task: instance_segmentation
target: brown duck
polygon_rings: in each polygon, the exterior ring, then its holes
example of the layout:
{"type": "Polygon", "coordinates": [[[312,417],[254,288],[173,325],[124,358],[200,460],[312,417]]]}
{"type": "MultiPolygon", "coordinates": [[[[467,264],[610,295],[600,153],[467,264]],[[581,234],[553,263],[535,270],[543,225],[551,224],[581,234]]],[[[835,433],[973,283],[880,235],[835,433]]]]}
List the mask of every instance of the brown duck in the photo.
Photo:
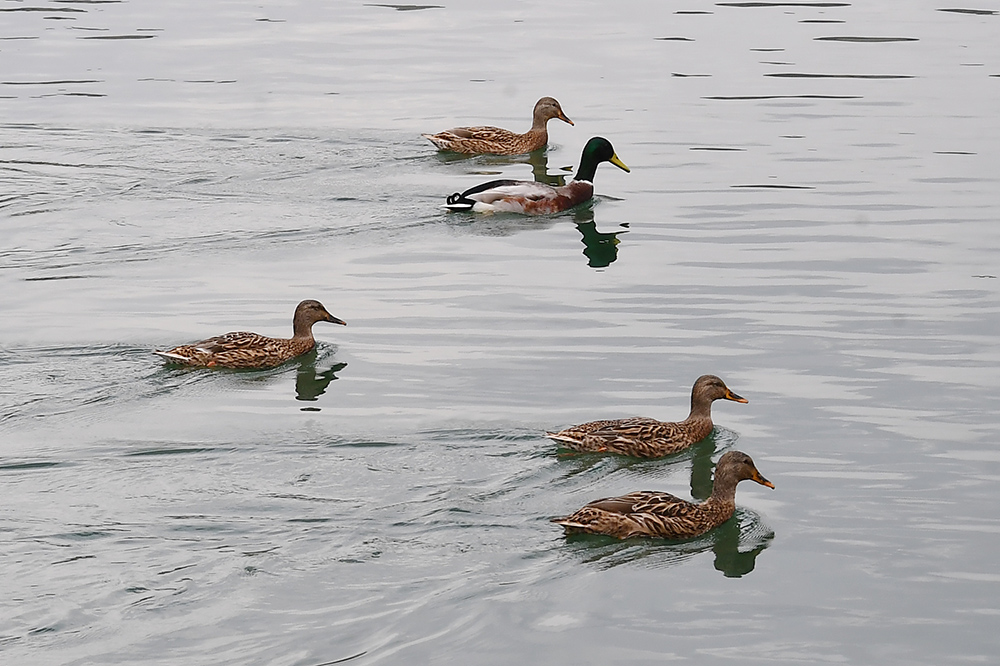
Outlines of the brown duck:
{"type": "Polygon", "coordinates": [[[558,101],[551,97],[542,97],[536,104],[533,111],[533,122],[530,130],[521,134],[497,127],[487,126],[459,127],[432,134],[421,134],[442,150],[470,154],[518,155],[531,152],[546,147],[548,142],[547,123],[551,118],[557,118],[571,125],[575,125],[563,112],[558,101]]]}
{"type": "Polygon", "coordinates": [[[313,349],[315,342],[312,332],[313,323],[323,321],[345,325],[344,321],[330,314],[320,302],[315,300],[303,300],[296,308],[293,318],[293,337],[289,339],[272,338],[249,332],[234,332],[200,341],[192,344],[179,346],[166,351],[153,351],[173,364],[204,367],[245,368],[272,368],[313,349]]]}
{"type": "Polygon", "coordinates": [[[774,485],[761,475],[748,455],[739,451],[729,451],[721,457],[716,467],[712,494],[706,501],[699,504],[686,501],[668,493],[648,491],[633,492],[623,496],[597,500],[586,505],[571,515],[551,520],[564,527],[567,533],[589,533],[610,535],[621,539],[636,536],[682,539],[696,537],[721,525],[731,518],[735,510],[735,493],[738,482],[749,479],[773,489],[774,485]]]}
{"type": "Polygon", "coordinates": [[[721,379],[713,375],[703,375],[697,379],[692,389],[690,415],[682,422],[664,422],[644,417],[596,421],[574,426],[546,436],[566,447],[577,451],[606,452],[645,458],[660,457],[678,452],[707,437],[713,430],[711,411],[712,402],[720,398],[744,403],[749,401],[732,392],[721,379]]]}

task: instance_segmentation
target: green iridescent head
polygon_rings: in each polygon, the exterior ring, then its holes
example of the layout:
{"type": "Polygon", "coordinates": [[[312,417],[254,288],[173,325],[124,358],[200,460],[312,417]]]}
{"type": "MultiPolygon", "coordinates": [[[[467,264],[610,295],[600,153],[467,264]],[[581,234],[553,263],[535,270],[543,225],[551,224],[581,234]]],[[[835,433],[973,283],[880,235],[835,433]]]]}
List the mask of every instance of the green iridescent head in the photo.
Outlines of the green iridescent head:
{"type": "Polygon", "coordinates": [[[574,180],[583,180],[592,182],[598,165],[602,162],[609,162],[627,172],[631,171],[617,156],[611,143],[603,137],[592,137],[584,147],[579,168],[574,180]]]}

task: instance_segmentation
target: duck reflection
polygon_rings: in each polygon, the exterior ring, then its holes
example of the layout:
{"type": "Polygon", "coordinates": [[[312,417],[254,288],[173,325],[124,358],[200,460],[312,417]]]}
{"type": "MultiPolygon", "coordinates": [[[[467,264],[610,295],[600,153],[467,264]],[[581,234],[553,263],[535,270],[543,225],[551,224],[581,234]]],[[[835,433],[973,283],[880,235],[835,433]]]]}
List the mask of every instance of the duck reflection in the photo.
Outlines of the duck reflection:
{"type": "Polygon", "coordinates": [[[338,379],[336,373],[346,367],[347,363],[337,363],[327,369],[321,371],[317,369],[317,353],[315,350],[300,358],[297,369],[296,384],[296,400],[313,402],[326,392],[328,385],[334,380],[338,379]]]}
{"type": "Polygon", "coordinates": [[[566,183],[566,178],[572,167],[565,167],[561,169],[562,173],[549,174],[547,159],[548,155],[546,150],[542,149],[528,154],[528,162],[532,167],[533,177],[535,181],[555,187],[563,187],[566,183]]]}
{"type": "MultiPolygon", "coordinates": [[[[572,167],[561,167],[557,173],[550,174],[548,168],[548,150],[544,148],[527,154],[511,156],[493,155],[486,154],[482,155],[442,152],[436,153],[436,159],[447,164],[469,160],[475,160],[475,163],[485,166],[493,166],[497,167],[518,164],[527,164],[531,166],[533,179],[538,182],[557,187],[565,185],[567,176],[571,173],[572,167]]],[[[503,175],[500,171],[477,172],[481,175],[503,175]]]]}
{"type": "Polygon", "coordinates": [[[578,230],[581,234],[584,245],[583,254],[588,258],[588,266],[592,268],[605,268],[615,261],[617,257],[619,240],[617,235],[627,232],[627,227],[612,233],[598,231],[594,218],[592,204],[587,204],[574,211],[574,218],[578,230]]]}
{"type": "MultiPolygon", "coordinates": [[[[754,571],[757,556],[769,546],[775,534],[755,511],[738,507],[732,518],[722,525],[708,533],[694,539],[682,541],[643,538],[619,539],[602,535],[576,534],[565,536],[567,543],[573,553],[584,561],[604,569],[632,562],[655,568],[676,565],[704,552],[712,551],[714,555],[714,567],[726,577],[739,578],[754,571]]],[[[724,433],[717,432],[670,460],[676,463],[688,458],[691,462],[690,484],[692,497],[702,502],[711,495],[713,486],[714,454],[722,451],[731,444],[724,433]]]]}

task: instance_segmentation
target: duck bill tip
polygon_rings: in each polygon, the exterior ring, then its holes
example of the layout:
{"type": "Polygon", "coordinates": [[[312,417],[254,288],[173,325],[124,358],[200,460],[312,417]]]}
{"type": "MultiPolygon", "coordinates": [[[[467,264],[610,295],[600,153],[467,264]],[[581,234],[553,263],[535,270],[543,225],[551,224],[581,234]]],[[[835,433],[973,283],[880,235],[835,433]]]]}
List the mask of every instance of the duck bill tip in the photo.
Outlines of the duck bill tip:
{"type": "Polygon", "coordinates": [[[559,118],[561,120],[572,126],[575,126],[575,123],[565,115],[560,115],[559,118]]]}
{"type": "Polygon", "coordinates": [[[771,489],[775,488],[774,484],[762,476],[757,472],[753,478],[753,480],[756,482],[771,489]]]}
{"type": "Polygon", "coordinates": [[[725,398],[732,401],[745,404],[749,402],[748,400],[736,394],[731,391],[727,390],[725,398]]]}
{"type": "Polygon", "coordinates": [[[630,169],[625,163],[620,160],[616,154],[613,154],[609,161],[616,166],[621,169],[630,174],[630,169]]]}

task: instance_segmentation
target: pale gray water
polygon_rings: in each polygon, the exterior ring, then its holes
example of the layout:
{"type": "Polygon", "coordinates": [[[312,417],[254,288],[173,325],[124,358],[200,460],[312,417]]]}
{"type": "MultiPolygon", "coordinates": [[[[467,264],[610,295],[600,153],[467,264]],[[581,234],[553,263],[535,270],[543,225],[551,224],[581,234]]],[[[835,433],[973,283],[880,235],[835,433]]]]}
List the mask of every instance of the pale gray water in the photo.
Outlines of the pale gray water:
{"type": "Polygon", "coordinates": [[[992,663],[1000,650],[997,492],[1000,376],[1000,164],[1000,6],[894,2],[822,6],[788,3],[462,3],[409,11],[359,3],[27,2],[0,3],[0,567],[0,659],[6,664],[320,664],[351,657],[354,664],[665,663],[992,663]],[[688,544],[566,538],[547,521],[592,499],[641,488],[704,495],[713,458],[732,447],[748,452],[777,489],[741,485],[737,520],[688,544]],[[751,402],[716,404],[716,438],[672,459],[653,461],[558,455],[541,431],[593,418],[633,415],[682,418],[693,379],[711,371],[751,402]],[[608,136],[633,173],[600,167],[594,206],[544,219],[445,214],[444,196],[487,179],[563,173],[592,135],[608,136]],[[295,302],[317,297],[349,327],[317,325],[318,352],[272,372],[209,372],[166,369],[148,351],[236,329],[286,336],[295,302]],[[552,122],[547,166],[518,159],[441,157],[418,133],[481,122],[526,130],[531,106],[542,95],[556,96],[577,126],[552,122]]]}

